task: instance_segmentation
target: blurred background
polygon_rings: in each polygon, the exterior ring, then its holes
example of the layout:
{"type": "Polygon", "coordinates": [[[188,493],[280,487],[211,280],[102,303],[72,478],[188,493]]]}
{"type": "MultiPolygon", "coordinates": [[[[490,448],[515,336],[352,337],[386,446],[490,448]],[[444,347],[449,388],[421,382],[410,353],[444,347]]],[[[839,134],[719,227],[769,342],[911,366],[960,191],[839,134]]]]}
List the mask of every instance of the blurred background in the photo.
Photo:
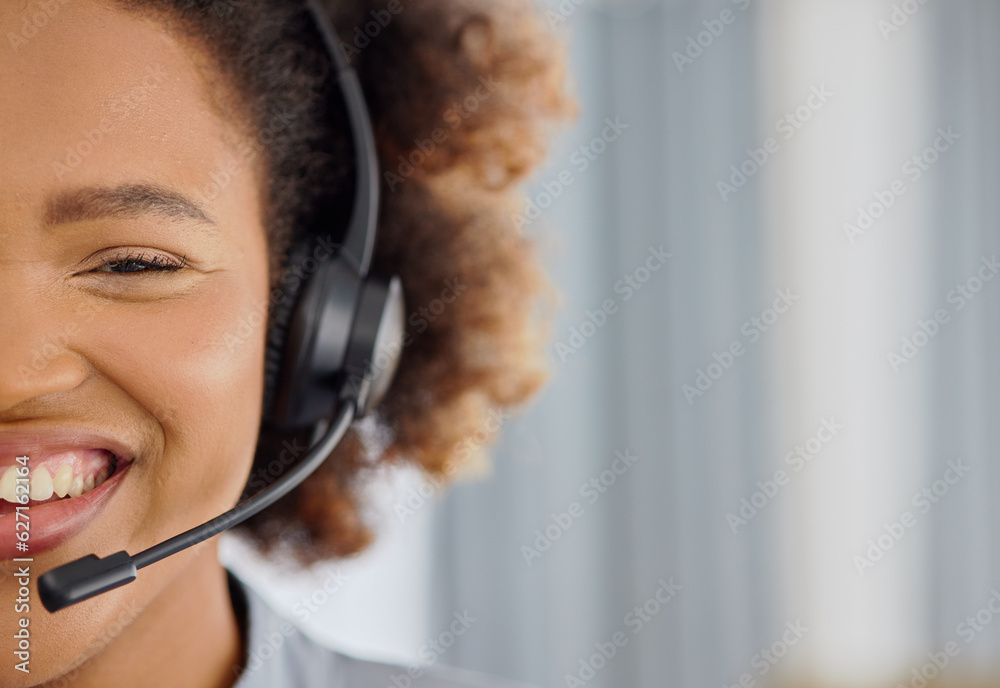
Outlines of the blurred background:
{"type": "Polygon", "coordinates": [[[1000,3],[984,0],[554,0],[543,4],[548,20],[568,44],[581,117],[557,139],[548,163],[526,190],[531,201],[513,221],[536,240],[562,297],[551,353],[552,381],[535,404],[503,424],[489,476],[467,479],[444,492],[413,473],[390,474],[375,494],[382,539],[367,555],[292,577],[256,560],[235,540],[226,541],[226,559],[280,608],[321,637],[367,657],[441,662],[518,679],[542,687],[905,686],[986,684],[1000,676],[1000,554],[997,489],[1000,278],[1000,3]]]}

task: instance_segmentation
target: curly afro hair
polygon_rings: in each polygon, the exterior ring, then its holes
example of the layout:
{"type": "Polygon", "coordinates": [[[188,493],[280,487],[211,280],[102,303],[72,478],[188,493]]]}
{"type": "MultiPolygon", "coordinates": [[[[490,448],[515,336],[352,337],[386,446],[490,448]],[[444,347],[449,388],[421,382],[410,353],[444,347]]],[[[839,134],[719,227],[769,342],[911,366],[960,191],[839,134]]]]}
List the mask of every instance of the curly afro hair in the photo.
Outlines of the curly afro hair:
{"type": "MultiPolygon", "coordinates": [[[[526,402],[544,382],[546,328],[540,307],[548,290],[529,239],[520,234],[512,218],[522,199],[517,186],[542,159],[549,125],[573,113],[574,105],[567,95],[562,46],[546,28],[536,8],[519,0],[329,0],[325,2],[366,94],[382,166],[382,208],[373,271],[400,276],[408,309],[407,338],[397,377],[373,419],[360,420],[323,466],[288,497],[240,527],[265,551],[286,542],[303,563],[357,553],[373,537],[364,510],[364,481],[381,465],[410,462],[440,480],[450,477],[492,438],[491,412],[526,402]]],[[[272,288],[278,288],[287,272],[287,250],[298,232],[320,222],[345,219],[352,196],[351,145],[342,106],[330,93],[329,61],[302,0],[114,0],[127,9],[154,17],[180,36],[195,43],[209,63],[203,70],[212,104],[259,142],[262,208],[270,250],[272,288]]],[[[265,471],[286,437],[262,440],[253,471],[265,471]]]]}

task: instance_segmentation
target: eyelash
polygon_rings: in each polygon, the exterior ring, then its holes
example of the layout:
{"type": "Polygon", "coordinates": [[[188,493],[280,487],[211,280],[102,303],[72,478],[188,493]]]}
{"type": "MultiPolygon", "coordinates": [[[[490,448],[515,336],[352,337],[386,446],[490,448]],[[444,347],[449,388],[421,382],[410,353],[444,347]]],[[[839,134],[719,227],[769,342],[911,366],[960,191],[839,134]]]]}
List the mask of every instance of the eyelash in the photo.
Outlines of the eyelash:
{"type": "Polygon", "coordinates": [[[186,258],[181,258],[179,262],[171,260],[161,255],[154,255],[149,257],[144,253],[135,253],[131,252],[126,255],[109,260],[105,260],[94,272],[99,272],[124,275],[130,275],[154,272],[154,273],[175,272],[187,266],[186,258]],[[114,269],[123,266],[135,269],[120,270],[114,269]]]}

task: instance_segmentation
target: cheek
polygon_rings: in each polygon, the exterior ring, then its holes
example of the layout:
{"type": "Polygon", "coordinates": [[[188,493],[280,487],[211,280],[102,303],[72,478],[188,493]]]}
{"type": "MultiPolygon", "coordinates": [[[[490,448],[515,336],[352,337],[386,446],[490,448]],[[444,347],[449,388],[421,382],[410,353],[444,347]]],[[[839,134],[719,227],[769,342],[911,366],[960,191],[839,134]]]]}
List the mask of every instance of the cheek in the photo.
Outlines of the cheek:
{"type": "Polygon", "coordinates": [[[163,455],[149,457],[133,466],[135,485],[144,488],[147,518],[142,519],[142,531],[135,534],[140,541],[170,536],[185,526],[211,518],[232,506],[246,482],[254,452],[261,411],[267,308],[266,252],[262,246],[258,251],[244,253],[240,266],[214,273],[197,292],[177,299],[129,307],[129,315],[115,318],[114,330],[102,333],[98,347],[109,367],[104,373],[138,404],[162,434],[163,455]]]}

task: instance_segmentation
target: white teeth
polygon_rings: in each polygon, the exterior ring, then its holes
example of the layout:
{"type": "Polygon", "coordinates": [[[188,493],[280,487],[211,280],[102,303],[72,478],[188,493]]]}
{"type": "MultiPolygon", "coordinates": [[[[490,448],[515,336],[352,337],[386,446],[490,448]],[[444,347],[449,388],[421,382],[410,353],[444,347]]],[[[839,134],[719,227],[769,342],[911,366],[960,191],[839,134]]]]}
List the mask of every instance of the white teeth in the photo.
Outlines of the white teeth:
{"type": "MultiPolygon", "coordinates": [[[[105,466],[95,473],[91,472],[88,476],[74,474],[73,464],[63,464],[53,474],[47,466],[41,466],[31,471],[29,485],[29,496],[32,501],[44,501],[50,499],[55,495],[61,498],[73,498],[78,497],[96,488],[108,479],[112,472],[112,466],[105,466]]],[[[10,466],[5,469],[0,469],[0,500],[12,503],[19,503],[16,490],[18,475],[16,467],[10,466]]]]}
{"type": "Polygon", "coordinates": [[[69,492],[73,479],[73,467],[69,464],[63,464],[57,471],[52,481],[55,494],[62,498],[66,497],[69,492]]]}
{"type": "Polygon", "coordinates": [[[0,498],[11,503],[16,503],[15,491],[16,481],[16,468],[12,466],[7,468],[0,480],[0,498]]]}
{"type": "Polygon", "coordinates": [[[46,500],[52,497],[53,493],[53,483],[51,473],[43,466],[31,472],[30,483],[30,489],[29,493],[30,499],[39,501],[46,500]]]}
{"type": "Polygon", "coordinates": [[[78,497],[82,495],[84,491],[84,480],[82,475],[76,475],[73,479],[68,491],[68,495],[72,498],[78,497]]]}

